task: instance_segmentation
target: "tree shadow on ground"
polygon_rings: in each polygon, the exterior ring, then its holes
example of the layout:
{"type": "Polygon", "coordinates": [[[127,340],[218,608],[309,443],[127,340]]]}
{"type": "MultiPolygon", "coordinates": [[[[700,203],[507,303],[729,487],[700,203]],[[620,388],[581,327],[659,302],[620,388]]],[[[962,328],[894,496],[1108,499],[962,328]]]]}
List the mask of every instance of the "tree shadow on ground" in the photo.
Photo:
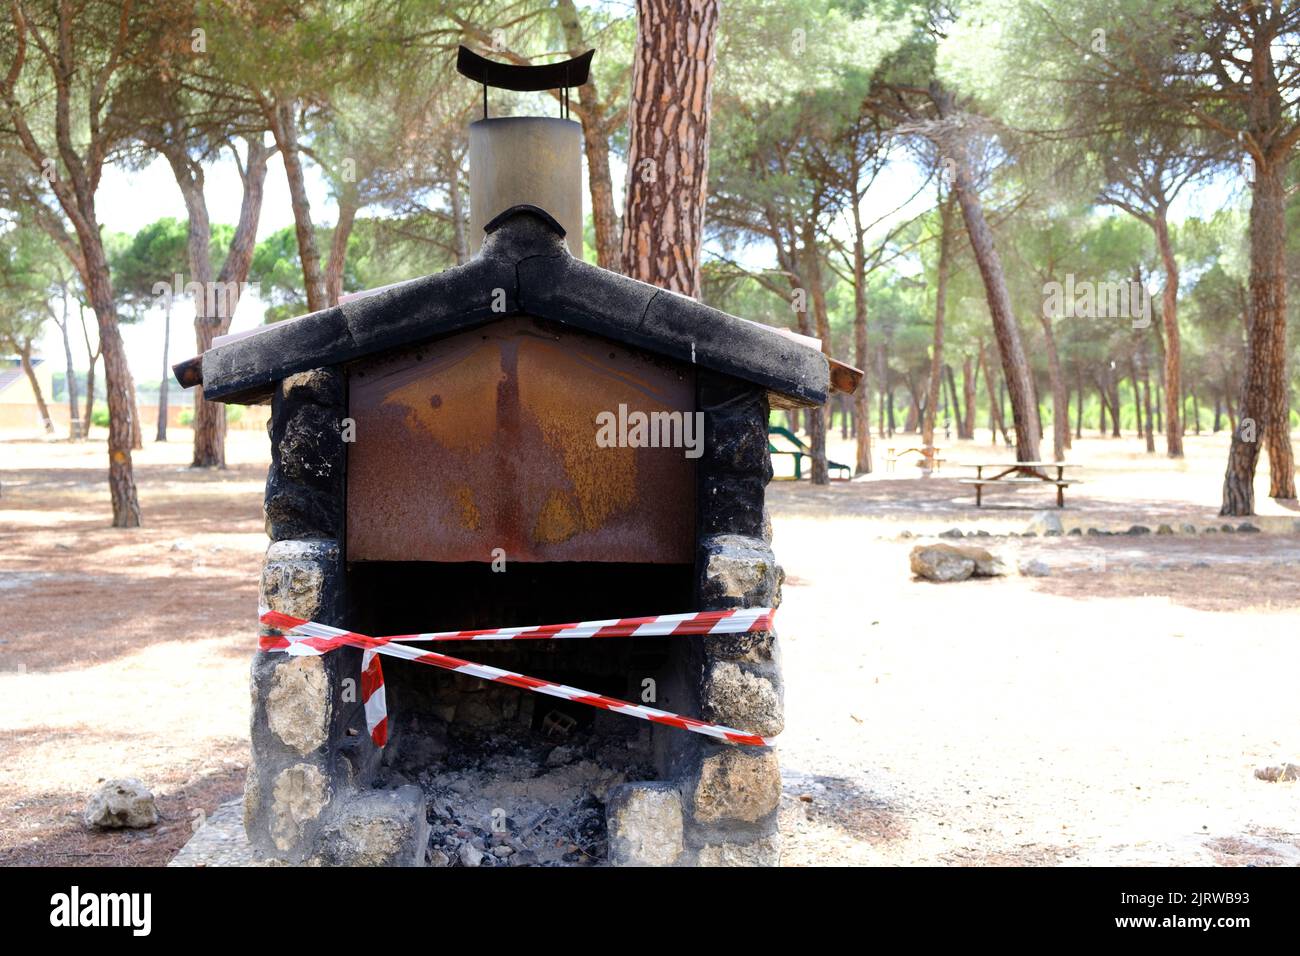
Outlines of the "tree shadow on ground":
{"type": "Polygon", "coordinates": [[[856,841],[875,846],[906,839],[910,826],[900,806],[862,786],[859,781],[844,777],[795,773],[784,776],[781,814],[784,831],[799,818],[815,827],[831,827],[856,841]]]}

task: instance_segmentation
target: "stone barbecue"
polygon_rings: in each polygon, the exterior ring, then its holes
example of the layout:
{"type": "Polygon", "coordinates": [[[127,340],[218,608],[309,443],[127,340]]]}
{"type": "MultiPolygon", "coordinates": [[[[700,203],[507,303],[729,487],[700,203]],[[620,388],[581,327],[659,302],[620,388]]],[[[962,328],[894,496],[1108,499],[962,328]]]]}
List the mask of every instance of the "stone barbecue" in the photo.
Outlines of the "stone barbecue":
{"type": "MultiPolygon", "coordinates": [[[[344,299],[338,306],[222,340],[176,373],[216,402],[271,404],[272,461],[264,494],[268,547],[259,600],[266,609],[371,635],[531,625],[779,604],[781,579],[764,510],[769,409],[824,405],[833,380],[851,390],[855,377],[806,341],[582,262],[578,124],[563,118],[513,117],[477,121],[471,127],[471,193],[480,246],[470,262],[436,274],[344,299]]],[[[258,651],[252,663],[252,757],[245,792],[245,830],[262,857],[293,863],[385,865],[714,865],[778,863],[779,769],[773,748],[735,745],[569,701],[390,658],[384,660],[389,741],[381,748],[369,736],[360,695],[362,651],[346,646],[317,657],[258,651]]],[[[782,690],[776,634],[771,630],[730,635],[447,643],[438,649],[473,661],[769,736],[782,732],[782,690]]]]}

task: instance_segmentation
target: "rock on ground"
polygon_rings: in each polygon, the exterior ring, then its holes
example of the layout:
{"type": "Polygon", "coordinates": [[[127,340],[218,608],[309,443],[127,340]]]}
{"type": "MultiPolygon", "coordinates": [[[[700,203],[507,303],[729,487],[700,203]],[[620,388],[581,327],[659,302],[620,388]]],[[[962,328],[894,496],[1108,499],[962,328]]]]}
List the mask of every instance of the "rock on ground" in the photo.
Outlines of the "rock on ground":
{"type": "Polygon", "coordinates": [[[1026,532],[1044,535],[1054,532],[1058,535],[1064,531],[1060,517],[1056,512],[1048,511],[1041,511],[1034,514],[1024,529],[1026,532]]]}
{"type": "Polygon", "coordinates": [[[1020,562],[1019,567],[1021,576],[1042,577],[1050,576],[1051,572],[1051,567],[1045,561],[1040,558],[1034,557],[1020,562]]]}
{"type": "Polygon", "coordinates": [[[910,566],[914,574],[927,580],[942,582],[959,581],[975,576],[987,577],[1000,575],[1003,571],[1002,562],[985,549],[969,545],[937,544],[915,546],[910,553],[910,566]]]}
{"type": "Polygon", "coordinates": [[[1272,766],[1256,769],[1254,776],[1259,779],[1269,782],[1293,782],[1300,779],[1300,766],[1292,763],[1288,763],[1283,766],[1272,766]]]}
{"type": "Polygon", "coordinates": [[[84,823],[89,827],[100,829],[114,829],[127,828],[138,829],[150,827],[158,823],[159,817],[153,793],[138,780],[131,778],[108,780],[91,796],[83,815],[84,823]]]}

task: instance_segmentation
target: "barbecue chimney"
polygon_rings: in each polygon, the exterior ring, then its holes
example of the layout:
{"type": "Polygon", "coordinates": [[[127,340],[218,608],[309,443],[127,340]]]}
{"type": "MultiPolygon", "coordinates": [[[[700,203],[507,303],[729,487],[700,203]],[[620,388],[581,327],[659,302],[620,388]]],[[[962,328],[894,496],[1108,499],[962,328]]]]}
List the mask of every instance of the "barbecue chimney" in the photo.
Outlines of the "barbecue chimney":
{"type": "Polygon", "coordinates": [[[581,167],[581,125],[568,118],[568,89],[586,83],[593,51],[565,62],[541,66],[518,66],[490,61],[462,47],[456,64],[460,73],[483,84],[483,118],[471,124],[469,137],[472,250],[476,255],[482,244],[485,226],[499,213],[514,206],[528,204],[544,209],[564,228],[567,247],[575,259],[583,256],[583,221],[581,167]],[[488,87],[519,91],[560,90],[560,117],[525,116],[488,118],[488,87]]]}

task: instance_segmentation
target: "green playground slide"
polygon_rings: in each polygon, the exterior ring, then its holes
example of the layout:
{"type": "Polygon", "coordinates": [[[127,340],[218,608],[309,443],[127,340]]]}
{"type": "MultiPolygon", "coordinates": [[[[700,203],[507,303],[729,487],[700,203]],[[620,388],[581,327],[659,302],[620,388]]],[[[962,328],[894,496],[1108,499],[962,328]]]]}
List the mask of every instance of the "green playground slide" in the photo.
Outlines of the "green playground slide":
{"type": "MultiPolygon", "coordinates": [[[[768,425],[769,441],[769,454],[791,455],[794,459],[794,478],[798,481],[802,476],[802,460],[805,456],[811,457],[811,449],[789,429],[780,426],[768,425]],[[771,442],[771,436],[779,436],[790,442],[794,447],[790,449],[778,448],[771,442]]],[[[850,466],[837,462],[828,460],[827,464],[830,471],[841,471],[845,479],[851,477],[852,470],[850,466]]]]}

